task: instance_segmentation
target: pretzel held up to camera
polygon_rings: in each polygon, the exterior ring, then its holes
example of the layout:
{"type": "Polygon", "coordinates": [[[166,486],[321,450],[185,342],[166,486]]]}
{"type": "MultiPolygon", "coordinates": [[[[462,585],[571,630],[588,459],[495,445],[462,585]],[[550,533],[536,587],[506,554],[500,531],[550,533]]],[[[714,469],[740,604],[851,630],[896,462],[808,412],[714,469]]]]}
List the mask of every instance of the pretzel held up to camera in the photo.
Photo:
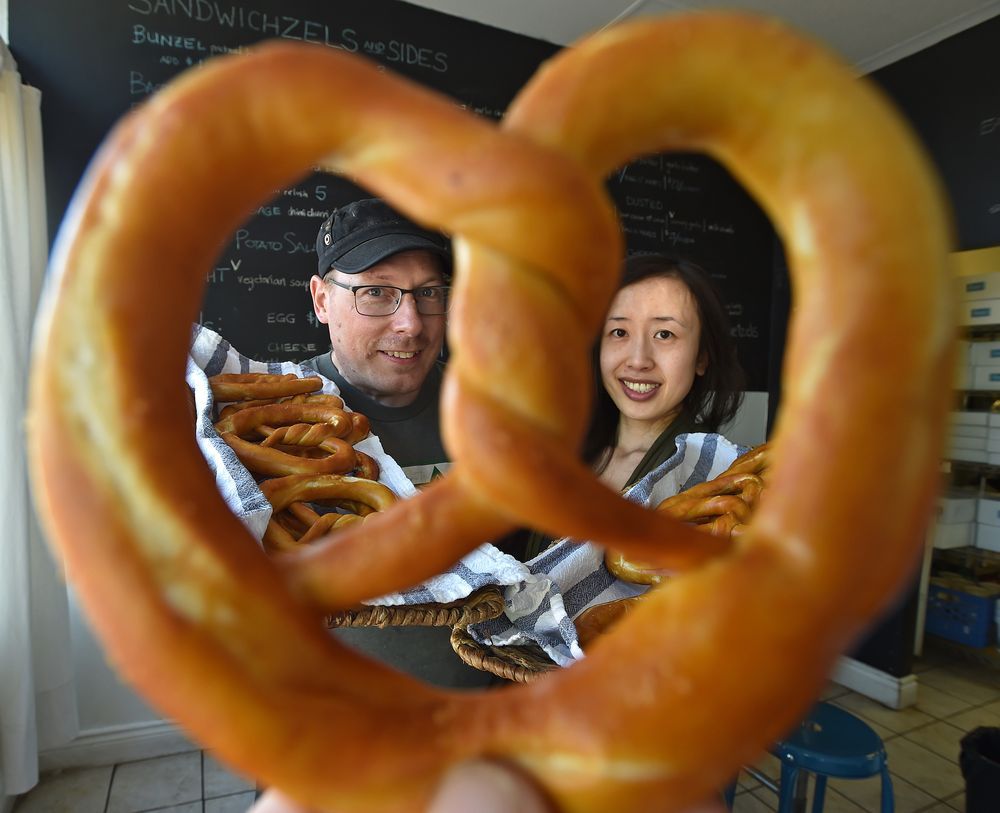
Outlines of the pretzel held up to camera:
{"type": "Polygon", "coordinates": [[[423,810],[451,763],[486,755],[516,764],[564,812],[678,810],[706,798],[794,723],[816,695],[836,658],[904,583],[917,559],[937,483],[953,343],[942,194],[913,138],[872,89],[825,52],[770,21],[720,14],[669,18],[609,29],[550,60],[511,105],[502,129],[342,51],[283,42],[203,64],[129,115],[93,162],[57,244],[35,347],[30,431],[33,477],[47,527],[114,664],[154,703],[235,768],[317,810],[423,810]],[[218,246],[265,199],[319,163],[344,173],[421,223],[453,234],[457,248],[442,425],[453,468],[421,493],[288,557],[267,557],[223,503],[191,433],[183,378],[191,329],[218,246]],[[721,160],[765,207],[786,243],[795,299],[768,489],[746,533],[732,546],[619,498],[577,460],[590,384],[589,348],[615,288],[621,253],[619,228],[603,190],[604,178],[631,158],[667,149],[703,150],[721,160]],[[318,618],[443,572],[469,549],[520,524],[617,548],[630,558],[685,572],[652,592],[576,665],[522,687],[480,695],[433,689],[361,658],[329,638],[318,618]],[[754,664],[736,682],[722,660],[754,664]],[[150,280],[164,280],[155,309],[148,306],[150,280]],[[185,201],[164,218],[163,198],[185,201]]]}

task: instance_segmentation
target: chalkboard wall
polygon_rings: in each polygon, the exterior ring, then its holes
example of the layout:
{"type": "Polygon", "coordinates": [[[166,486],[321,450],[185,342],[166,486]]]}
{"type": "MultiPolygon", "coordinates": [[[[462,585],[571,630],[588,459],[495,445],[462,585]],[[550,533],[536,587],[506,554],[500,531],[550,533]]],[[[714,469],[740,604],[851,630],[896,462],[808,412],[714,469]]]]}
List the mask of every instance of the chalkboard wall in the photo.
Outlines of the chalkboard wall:
{"type": "MultiPolygon", "coordinates": [[[[11,47],[25,80],[42,90],[50,229],[53,234],[90,156],[116,120],[177,73],[210,57],[271,37],[317,42],[367,56],[400,73],[444,93],[482,115],[497,119],[541,62],[559,49],[555,45],[392,0],[335,3],[316,0],[123,0],[68,4],[59,0],[10,0],[11,47]]],[[[709,268],[726,301],[751,390],[767,390],[772,274],[773,233],[766,217],[720,165],[702,155],[673,154],[640,158],[608,179],[608,187],[617,203],[630,252],[675,249],[709,268]]],[[[314,238],[320,224],[333,207],[367,194],[338,177],[317,173],[278,194],[249,215],[211,269],[201,319],[244,353],[260,360],[300,360],[329,348],[324,326],[316,324],[308,295],[308,281],[315,268],[314,238]]]]}
{"type": "Polygon", "coordinates": [[[931,153],[950,195],[957,223],[958,249],[967,250],[1000,245],[1000,45],[1000,15],[871,74],[897,103],[915,128],[931,153]]]}

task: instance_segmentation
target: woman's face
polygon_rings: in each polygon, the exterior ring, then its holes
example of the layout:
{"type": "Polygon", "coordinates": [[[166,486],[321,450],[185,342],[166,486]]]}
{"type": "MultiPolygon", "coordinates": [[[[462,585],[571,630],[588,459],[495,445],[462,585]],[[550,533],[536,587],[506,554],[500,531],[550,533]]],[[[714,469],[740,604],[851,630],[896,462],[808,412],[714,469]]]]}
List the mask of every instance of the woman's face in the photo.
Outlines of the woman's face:
{"type": "Polygon", "coordinates": [[[707,366],[706,359],[698,359],[701,328],[696,302],[683,282],[673,277],[652,277],[625,287],[615,296],[606,319],[600,347],[600,366],[603,385],[624,418],[635,421],[666,425],[678,414],[696,376],[704,373],[707,366]]]}

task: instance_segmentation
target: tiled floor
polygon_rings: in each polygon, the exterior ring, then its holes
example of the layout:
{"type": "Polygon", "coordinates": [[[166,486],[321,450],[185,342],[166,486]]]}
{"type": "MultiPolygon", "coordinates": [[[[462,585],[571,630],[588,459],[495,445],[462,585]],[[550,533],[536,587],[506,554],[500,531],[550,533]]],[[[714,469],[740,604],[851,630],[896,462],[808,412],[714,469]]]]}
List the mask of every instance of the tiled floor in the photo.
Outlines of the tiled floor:
{"type": "MultiPolygon", "coordinates": [[[[979,726],[1000,726],[1000,670],[956,659],[929,644],[925,655],[917,661],[915,669],[920,679],[917,705],[897,712],[833,683],[823,695],[824,699],[849,711],[865,720],[883,738],[892,776],[896,813],[952,813],[965,810],[964,783],[958,763],[961,739],[965,733],[979,726]]],[[[880,778],[874,777],[866,780],[829,780],[824,813],[866,813],[879,810],[880,778]]],[[[734,809],[735,813],[766,813],[777,809],[776,794],[752,777],[741,774],[734,809]]],[[[777,758],[768,756],[755,767],[773,781],[778,778],[780,768],[777,758]]]]}
{"type": "MultiPolygon", "coordinates": [[[[959,742],[964,733],[978,726],[1000,726],[1000,670],[960,661],[931,646],[917,664],[920,686],[917,706],[901,711],[894,711],[832,683],[823,698],[865,719],[884,740],[893,780],[897,813],[951,813],[964,810],[964,784],[958,764],[959,742]]],[[[253,783],[231,774],[206,752],[197,751],[98,768],[69,770],[43,778],[41,784],[18,801],[15,813],[245,813],[255,796],[253,783]]],[[[879,810],[879,778],[860,780],[831,780],[824,810],[828,813],[855,813],[879,810]]],[[[734,813],[765,813],[776,809],[776,794],[746,773],[740,777],[734,813]]],[[[777,780],[779,769],[777,759],[768,756],[755,767],[767,776],[777,780]]]]}
{"type": "Polygon", "coordinates": [[[97,768],[68,770],[44,777],[41,783],[15,805],[14,813],[137,813],[151,811],[158,813],[246,813],[256,795],[253,783],[233,774],[221,765],[207,752],[194,750],[173,755],[97,768]]]}

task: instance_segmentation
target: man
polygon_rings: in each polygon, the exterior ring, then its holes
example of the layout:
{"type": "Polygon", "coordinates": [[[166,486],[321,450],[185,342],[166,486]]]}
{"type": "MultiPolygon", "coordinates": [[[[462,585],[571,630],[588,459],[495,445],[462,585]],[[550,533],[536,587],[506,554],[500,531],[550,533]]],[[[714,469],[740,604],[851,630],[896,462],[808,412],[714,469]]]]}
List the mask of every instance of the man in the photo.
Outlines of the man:
{"type": "Polygon", "coordinates": [[[442,235],[427,231],[400,215],[379,199],[364,199],[339,208],[323,224],[317,238],[318,272],[309,283],[316,318],[328,326],[332,350],[305,363],[336,383],[348,405],[367,416],[388,454],[397,461],[411,481],[420,486],[447,470],[447,456],[440,441],[438,404],[443,368],[440,356],[444,340],[450,266],[449,244],[442,235]]]}
{"type": "MultiPolygon", "coordinates": [[[[309,285],[316,317],[328,326],[332,350],[304,363],[336,383],[347,406],[367,416],[385,451],[394,458],[415,485],[423,485],[449,467],[439,429],[439,397],[443,368],[440,356],[444,341],[450,267],[449,244],[443,236],[419,227],[379,200],[366,198],[337,209],[321,226],[317,239],[318,268],[309,285]]],[[[449,687],[481,687],[492,683],[490,675],[466,666],[451,649],[449,628],[415,627],[337,629],[339,639],[387,664],[433,684],[449,687]]]]}

